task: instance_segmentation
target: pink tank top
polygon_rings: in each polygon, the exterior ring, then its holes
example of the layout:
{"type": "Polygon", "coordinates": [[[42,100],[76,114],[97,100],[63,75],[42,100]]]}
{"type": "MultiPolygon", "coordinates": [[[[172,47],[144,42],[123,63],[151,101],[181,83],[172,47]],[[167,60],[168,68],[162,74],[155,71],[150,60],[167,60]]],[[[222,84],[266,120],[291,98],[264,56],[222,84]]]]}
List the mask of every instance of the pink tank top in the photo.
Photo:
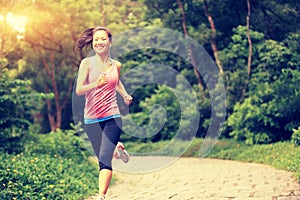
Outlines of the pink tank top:
{"type": "Polygon", "coordinates": [[[96,66],[95,61],[95,57],[90,57],[90,65],[88,75],[86,82],[87,84],[98,80],[101,75],[105,74],[107,79],[107,83],[103,84],[97,88],[90,91],[85,95],[86,100],[84,114],[84,119],[96,119],[103,118],[115,115],[120,114],[117,102],[116,93],[116,87],[118,83],[119,79],[119,73],[116,65],[114,60],[112,60],[112,67],[110,71],[104,73],[99,71],[96,66]]]}

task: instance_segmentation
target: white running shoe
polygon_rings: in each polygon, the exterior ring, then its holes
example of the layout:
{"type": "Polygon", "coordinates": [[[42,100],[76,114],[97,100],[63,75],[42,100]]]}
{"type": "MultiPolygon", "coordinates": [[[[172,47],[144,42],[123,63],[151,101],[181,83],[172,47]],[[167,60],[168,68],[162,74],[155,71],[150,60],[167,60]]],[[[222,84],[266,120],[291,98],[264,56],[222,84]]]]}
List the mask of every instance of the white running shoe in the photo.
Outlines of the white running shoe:
{"type": "Polygon", "coordinates": [[[127,163],[129,160],[129,153],[124,149],[120,147],[118,147],[116,148],[117,156],[116,154],[116,159],[120,159],[125,163],[127,163]]]}
{"type": "Polygon", "coordinates": [[[103,194],[101,195],[100,195],[95,199],[98,200],[105,200],[105,195],[103,194]]]}

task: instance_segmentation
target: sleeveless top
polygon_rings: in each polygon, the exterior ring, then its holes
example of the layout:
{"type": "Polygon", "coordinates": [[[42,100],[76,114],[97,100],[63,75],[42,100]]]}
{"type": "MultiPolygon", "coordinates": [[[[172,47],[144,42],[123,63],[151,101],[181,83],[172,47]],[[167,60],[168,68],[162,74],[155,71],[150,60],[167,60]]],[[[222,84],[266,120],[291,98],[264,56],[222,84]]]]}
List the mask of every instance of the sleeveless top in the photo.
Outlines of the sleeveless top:
{"type": "Polygon", "coordinates": [[[85,96],[86,101],[85,106],[84,113],[85,123],[88,124],[98,122],[115,117],[119,117],[120,115],[119,107],[118,107],[116,95],[116,87],[119,81],[119,73],[115,61],[111,59],[112,66],[110,70],[104,73],[98,70],[96,66],[95,57],[90,57],[90,65],[88,71],[88,77],[86,81],[86,85],[93,82],[98,81],[99,77],[105,74],[107,82],[88,92],[85,96]]]}

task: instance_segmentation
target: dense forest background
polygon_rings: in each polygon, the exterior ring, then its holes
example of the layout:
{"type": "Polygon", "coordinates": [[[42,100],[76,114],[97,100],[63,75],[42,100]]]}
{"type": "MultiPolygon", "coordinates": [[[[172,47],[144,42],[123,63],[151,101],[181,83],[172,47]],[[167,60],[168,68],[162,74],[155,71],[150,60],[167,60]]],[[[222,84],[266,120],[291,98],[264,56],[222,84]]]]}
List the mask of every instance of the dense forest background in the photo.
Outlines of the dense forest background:
{"type": "MultiPolygon", "coordinates": [[[[76,1],[66,0],[47,1],[43,0],[1,0],[0,21],[0,112],[0,136],[1,148],[10,151],[20,147],[29,134],[44,134],[73,128],[74,118],[72,111],[72,92],[80,60],[78,55],[73,50],[74,43],[82,31],[89,27],[100,26],[108,27],[114,35],[133,29],[150,27],[165,28],[176,31],[198,42],[208,53],[217,65],[226,93],[226,120],[222,126],[221,138],[232,138],[250,144],[272,143],[291,140],[300,144],[300,33],[299,0],[245,0],[241,1],[231,0],[150,0],[119,0],[80,0],[76,1]]],[[[210,94],[201,75],[195,71],[194,66],[172,53],[155,49],[139,49],[117,58],[123,63],[122,75],[137,66],[153,63],[165,64],[172,67],[188,80],[196,93],[199,109],[190,111],[191,115],[196,111],[200,116],[196,137],[204,137],[211,121],[211,107],[210,94]]],[[[149,123],[149,108],[158,104],[163,106],[168,116],[167,123],[158,133],[150,137],[134,137],[124,134],[122,140],[146,142],[172,139],[177,131],[180,120],[180,107],[173,92],[162,84],[148,84],[133,92],[134,101],[129,108],[131,117],[142,127],[149,123]]],[[[129,85],[139,81],[135,79],[125,80],[129,85]]],[[[183,121],[187,128],[195,122],[183,121]]],[[[126,109],[120,101],[121,110],[126,109]]],[[[151,70],[144,74],[151,76],[151,70]]]]}

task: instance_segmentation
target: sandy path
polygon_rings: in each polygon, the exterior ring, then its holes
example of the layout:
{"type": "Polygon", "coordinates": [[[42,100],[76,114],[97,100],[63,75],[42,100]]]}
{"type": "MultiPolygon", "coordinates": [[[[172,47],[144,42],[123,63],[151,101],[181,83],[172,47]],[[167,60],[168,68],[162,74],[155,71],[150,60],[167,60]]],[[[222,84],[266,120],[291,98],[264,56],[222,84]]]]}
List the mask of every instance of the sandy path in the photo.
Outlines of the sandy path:
{"type": "MultiPolygon", "coordinates": [[[[141,157],[133,157],[129,163],[125,165],[119,160],[113,162],[114,166],[121,170],[123,166],[123,171],[119,170],[114,171],[118,181],[110,188],[106,198],[109,200],[180,200],[188,200],[192,199],[196,200],[207,199],[212,200],[233,199],[250,200],[285,199],[300,199],[300,186],[291,173],[281,170],[277,170],[272,167],[266,165],[250,163],[245,163],[233,161],[212,159],[186,158],[181,158],[169,165],[160,168],[153,172],[139,173],[129,173],[125,170],[136,167],[137,171],[147,164],[164,163],[164,157],[157,158],[141,157]]],[[[168,158],[165,159],[168,164],[168,158]]]]}

